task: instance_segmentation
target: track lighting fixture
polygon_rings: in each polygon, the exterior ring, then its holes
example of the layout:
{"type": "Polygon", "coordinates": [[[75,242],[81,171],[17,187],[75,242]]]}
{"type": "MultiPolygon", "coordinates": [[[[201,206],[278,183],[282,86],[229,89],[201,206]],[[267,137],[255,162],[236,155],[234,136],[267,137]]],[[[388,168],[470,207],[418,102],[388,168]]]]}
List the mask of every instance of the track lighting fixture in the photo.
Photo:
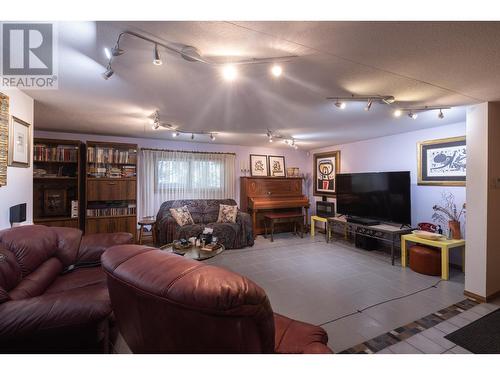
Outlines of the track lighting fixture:
{"type": "Polygon", "coordinates": [[[400,109],[396,109],[393,114],[395,118],[396,117],[400,117],[402,115],[402,111],[400,109]]]}
{"type": "Polygon", "coordinates": [[[384,95],[350,95],[352,96],[340,97],[328,97],[327,100],[335,100],[335,106],[341,109],[344,109],[346,105],[345,102],[353,101],[351,102],[367,101],[367,105],[365,106],[365,110],[368,111],[371,109],[373,102],[378,102],[383,103],[388,105],[393,104],[395,100],[394,96],[384,95]]]}
{"type": "Polygon", "coordinates": [[[278,78],[279,77],[282,75],[282,71],[283,71],[281,66],[274,64],[271,69],[271,74],[272,72],[273,76],[278,78]]]}
{"type": "Polygon", "coordinates": [[[340,109],[342,109],[342,110],[346,108],[346,103],[342,101],[337,100],[335,103],[335,106],[340,109]]]}
{"type": "Polygon", "coordinates": [[[191,140],[194,140],[195,138],[195,136],[193,132],[191,135],[191,140]]]}
{"type": "Polygon", "coordinates": [[[444,117],[443,109],[449,109],[452,107],[438,106],[427,106],[423,107],[405,108],[400,108],[394,111],[394,116],[396,117],[400,117],[403,112],[407,112],[408,117],[412,118],[414,120],[418,117],[418,113],[421,112],[432,111],[434,110],[439,111],[438,116],[439,119],[443,119],[444,117]]]}
{"type": "Polygon", "coordinates": [[[215,141],[217,133],[216,132],[194,131],[184,131],[180,129],[175,125],[169,124],[171,123],[162,122],[160,118],[160,114],[157,109],[150,117],[154,121],[152,126],[153,130],[157,130],[161,128],[168,130],[172,132],[172,137],[175,138],[179,137],[182,134],[191,134],[191,140],[195,140],[194,139],[196,135],[200,135],[204,136],[205,135],[209,137],[211,141],[215,141]]]}
{"type": "Polygon", "coordinates": [[[443,119],[444,117],[444,115],[441,108],[439,111],[438,117],[439,119],[443,119]]]}
{"type": "Polygon", "coordinates": [[[211,141],[215,141],[216,138],[215,138],[214,134],[211,133],[210,136],[211,141]]]}
{"type": "Polygon", "coordinates": [[[411,111],[409,111],[408,115],[411,119],[416,120],[416,119],[418,116],[418,114],[411,111]]]}
{"type": "Polygon", "coordinates": [[[368,99],[368,101],[366,106],[365,109],[364,107],[365,111],[369,111],[370,110],[373,103],[373,100],[372,99],[368,99]]]}
{"type": "Polygon", "coordinates": [[[172,134],[172,138],[173,136],[174,138],[179,136],[179,132],[178,131],[174,131],[172,134]]]}
{"type": "MultiPolygon", "coordinates": [[[[120,42],[125,36],[137,38],[145,42],[153,44],[154,48],[153,53],[153,63],[161,66],[162,62],[159,52],[159,47],[163,48],[168,52],[180,55],[185,60],[191,62],[197,62],[213,66],[225,66],[228,62],[222,62],[205,57],[200,53],[196,47],[190,46],[172,42],[162,42],[156,38],[152,38],[132,31],[124,31],[119,34],[114,48],[110,52],[107,48],[106,56],[110,64],[113,57],[120,56],[126,52],[119,48],[120,42]]],[[[299,57],[295,55],[265,58],[249,58],[237,60],[229,62],[232,65],[274,64],[278,62],[285,62],[297,57],[299,57]]],[[[228,80],[232,81],[236,78],[237,74],[236,68],[233,67],[228,74],[228,80]]],[[[277,77],[281,76],[282,70],[281,66],[275,65],[272,70],[273,74],[277,77]]]]}
{"type": "Polygon", "coordinates": [[[158,48],[158,45],[156,44],[154,45],[153,58],[153,64],[158,66],[163,64],[162,63],[162,62],[158,48]]]}
{"type": "Polygon", "coordinates": [[[267,130],[266,134],[269,143],[273,143],[274,138],[275,139],[282,140],[284,144],[294,148],[294,149],[298,149],[298,147],[294,138],[292,137],[287,137],[282,135],[276,134],[274,134],[271,130],[267,130]]]}
{"type": "Polygon", "coordinates": [[[113,76],[114,72],[111,66],[111,64],[110,62],[107,66],[106,70],[102,75],[105,80],[107,80],[113,76]]]}

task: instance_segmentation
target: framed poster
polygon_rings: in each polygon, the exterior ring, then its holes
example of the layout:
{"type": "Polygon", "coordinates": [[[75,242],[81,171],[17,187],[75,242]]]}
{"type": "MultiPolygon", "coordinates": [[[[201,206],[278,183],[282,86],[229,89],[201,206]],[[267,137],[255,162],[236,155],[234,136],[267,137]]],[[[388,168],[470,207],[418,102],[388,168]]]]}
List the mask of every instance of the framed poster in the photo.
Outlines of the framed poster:
{"type": "Polygon", "coordinates": [[[271,177],[285,177],[286,175],[285,170],[285,157],[283,156],[272,156],[272,155],[268,157],[269,161],[269,169],[270,173],[269,173],[271,177]]]}
{"type": "Polygon", "coordinates": [[[0,187],[7,185],[7,176],[8,154],[8,144],[9,122],[9,97],[4,94],[0,93],[0,187]]]}
{"type": "Polygon", "coordinates": [[[314,174],[314,196],[336,196],[336,174],[340,172],[340,151],[333,151],[325,153],[314,154],[313,158],[314,162],[313,166],[314,174]]]}
{"type": "Polygon", "coordinates": [[[250,172],[252,177],[259,176],[268,176],[268,159],[266,155],[262,155],[250,154],[250,172]]]}
{"type": "Polygon", "coordinates": [[[466,181],[466,139],[464,135],[460,137],[449,138],[420,142],[417,145],[417,153],[418,185],[464,186],[466,181]]]}
{"type": "Polygon", "coordinates": [[[13,116],[11,118],[11,126],[9,138],[9,166],[26,168],[30,166],[31,142],[31,125],[13,116]]]}

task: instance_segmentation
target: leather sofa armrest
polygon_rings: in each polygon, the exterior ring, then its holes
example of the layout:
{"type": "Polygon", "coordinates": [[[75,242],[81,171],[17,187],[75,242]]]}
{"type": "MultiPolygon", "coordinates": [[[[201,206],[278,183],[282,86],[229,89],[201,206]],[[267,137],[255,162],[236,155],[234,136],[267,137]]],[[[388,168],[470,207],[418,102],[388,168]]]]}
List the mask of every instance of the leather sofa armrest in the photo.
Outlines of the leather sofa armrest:
{"type": "Polygon", "coordinates": [[[170,213],[163,215],[160,221],[157,221],[155,228],[157,232],[156,235],[157,241],[156,246],[162,246],[166,244],[171,243],[175,238],[175,234],[180,227],[177,222],[170,213]]]}
{"type": "Polygon", "coordinates": [[[95,262],[99,261],[102,254],[106,249],[112,246],[125,244],[129,244],[133,242],[133,235],[129,233],[122,232],[118,233],[108,233],[92,234],[83,236],[80,246],[77,259],[77,264],[83,262],[95,262]]]}

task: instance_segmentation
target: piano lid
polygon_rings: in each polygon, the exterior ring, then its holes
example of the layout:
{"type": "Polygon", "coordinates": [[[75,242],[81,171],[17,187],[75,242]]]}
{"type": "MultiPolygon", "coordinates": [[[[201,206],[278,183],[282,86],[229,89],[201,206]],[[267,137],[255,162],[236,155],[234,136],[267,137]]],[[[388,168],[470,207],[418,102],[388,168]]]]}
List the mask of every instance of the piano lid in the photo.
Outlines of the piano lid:
{"type": "Polygon", "coordinates": [[[258,209],[287,208],[300,207],[304,207],[309,206],[309,202],[308,198],[304,195],[300,196],[290,197],[271,197],[273,196],[265,197],[249,197],[249,205],[251,208],[258,209]]]}

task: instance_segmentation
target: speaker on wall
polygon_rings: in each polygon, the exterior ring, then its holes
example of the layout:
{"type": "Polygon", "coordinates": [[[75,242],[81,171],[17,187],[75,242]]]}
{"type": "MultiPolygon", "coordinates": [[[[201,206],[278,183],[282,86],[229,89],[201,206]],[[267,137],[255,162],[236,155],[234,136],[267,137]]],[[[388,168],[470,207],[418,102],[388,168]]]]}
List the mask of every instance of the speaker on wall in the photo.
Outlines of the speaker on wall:
{"type": "Polygon", "coordinates": [[[10,215],[9,219],[12,227],[14,223],[20,223],[26,221],[26,203],[22,203],[15,206],[10,207],[10,215]]]}

